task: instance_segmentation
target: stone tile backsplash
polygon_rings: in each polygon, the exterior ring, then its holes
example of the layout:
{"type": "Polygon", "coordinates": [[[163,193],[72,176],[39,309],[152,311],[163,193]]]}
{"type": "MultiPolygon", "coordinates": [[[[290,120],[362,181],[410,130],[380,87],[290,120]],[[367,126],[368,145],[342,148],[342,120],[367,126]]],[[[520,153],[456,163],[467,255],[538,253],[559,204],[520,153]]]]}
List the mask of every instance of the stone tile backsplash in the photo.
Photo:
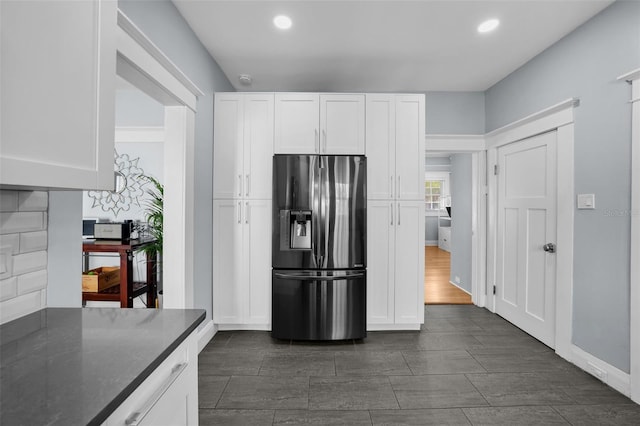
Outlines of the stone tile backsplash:
{"type": "Polygon", "coordinates": [[[7,322],[45,307],[46,303],[47,271],[47,230],[48,192],[42,191],[28,191],[0,190],[0,323],[7,322]]]}

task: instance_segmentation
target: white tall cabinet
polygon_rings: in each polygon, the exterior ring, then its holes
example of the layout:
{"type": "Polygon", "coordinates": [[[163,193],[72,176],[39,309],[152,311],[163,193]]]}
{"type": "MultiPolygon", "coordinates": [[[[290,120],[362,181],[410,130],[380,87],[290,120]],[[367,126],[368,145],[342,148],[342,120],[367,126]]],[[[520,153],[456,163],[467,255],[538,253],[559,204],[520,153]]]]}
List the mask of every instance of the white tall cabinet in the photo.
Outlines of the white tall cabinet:
{"type": "Polygon", "coordinates": [[[388,329],[417,329],[424,320],[423,310],[424,300],[424,140],[425,125],[424,95],[368,94],[366,104],[368,203],[367,283],[368,287],[367,313],[369,330],[388,329]]]}
{"type": "Polygon", "coordinates": [[[0,1],[0,41],[2,56],[0,67],[0,183],[5,186],[18,185],[30,187],[77,189],[114,189],[114,157],[116,57],[117,2],[112,0],[98,0],[83,2],[62,2],[0,1]]]}
{"type": "Polygon", "coordinates": [[[215,100],[214,148],[213,253],[213,320],[222,329],[270,329],[271,269],[271,191],[273,147],[274,97],[273,93],[217,93],[215,100]]]}

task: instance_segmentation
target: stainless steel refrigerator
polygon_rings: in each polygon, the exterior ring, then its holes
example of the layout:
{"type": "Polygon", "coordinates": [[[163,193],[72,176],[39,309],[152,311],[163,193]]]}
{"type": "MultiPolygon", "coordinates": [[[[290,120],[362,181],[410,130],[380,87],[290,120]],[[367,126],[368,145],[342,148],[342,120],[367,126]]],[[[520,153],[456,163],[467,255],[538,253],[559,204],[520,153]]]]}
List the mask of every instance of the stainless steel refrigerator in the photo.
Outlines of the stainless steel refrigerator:
{"type": "Polygon", "coordinates": [[[320,340],[360,339],[366,337],[366,158],[361,156],[301,155],[275,155],[273,160],[272,315],[272,336],[279,339],[320,340]]]}

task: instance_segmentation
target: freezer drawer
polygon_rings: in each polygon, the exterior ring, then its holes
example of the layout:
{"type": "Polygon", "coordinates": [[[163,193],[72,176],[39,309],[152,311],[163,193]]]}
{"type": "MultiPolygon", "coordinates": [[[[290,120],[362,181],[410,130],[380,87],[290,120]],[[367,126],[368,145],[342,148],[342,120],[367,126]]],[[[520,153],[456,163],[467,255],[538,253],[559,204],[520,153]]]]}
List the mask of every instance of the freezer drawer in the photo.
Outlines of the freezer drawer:
{"type": "Polygon", "coordinates": [[[360,339],[366,337],[366,270],[327,271],[274,270],[272,276],[272,337],[282,339],[307,340],[327,340],[360,339]]]}

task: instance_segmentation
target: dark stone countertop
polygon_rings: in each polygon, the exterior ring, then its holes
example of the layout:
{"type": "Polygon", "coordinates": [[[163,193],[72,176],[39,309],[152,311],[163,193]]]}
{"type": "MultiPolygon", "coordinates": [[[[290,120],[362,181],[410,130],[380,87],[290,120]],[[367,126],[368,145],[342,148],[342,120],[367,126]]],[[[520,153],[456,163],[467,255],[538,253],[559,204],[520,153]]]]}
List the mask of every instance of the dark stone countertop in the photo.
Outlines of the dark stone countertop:
{"type": "Polygon", "coordinates": [[[101,424],[205,318],[205,310],[92,308],[48,308],[0,326],[0,425],[72,425],[101,424]]]}

